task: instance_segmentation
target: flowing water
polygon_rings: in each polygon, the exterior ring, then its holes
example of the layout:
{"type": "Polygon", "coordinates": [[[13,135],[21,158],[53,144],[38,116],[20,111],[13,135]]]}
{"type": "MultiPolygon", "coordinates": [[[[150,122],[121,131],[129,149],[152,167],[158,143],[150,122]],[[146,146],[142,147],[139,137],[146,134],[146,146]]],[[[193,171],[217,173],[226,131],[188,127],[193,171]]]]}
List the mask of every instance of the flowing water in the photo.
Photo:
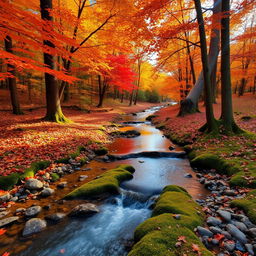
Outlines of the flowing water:
{"type": "MultiPolygon", "coordinates": [[[[95,169],[104,167],[109,169],[123,163],[131,164],[135,167],[136,171],[133,179],[122,184],[121,195],[107,199],[100,207],[100,212],[89,219],[69,220],[50,229],[38,235],[29,248],[18,255],[21,256],[29,255],[38,256],[56,256],[60,255],[77,256],[122,256],[127,255],[127,248],[131,243],[134,231],[137,226],[145,220],[150,217],[151,213],[150,207],[154,201],[155,197],[160,193],[164,186],[171,184],[176,184],[182,186],[187,189],[194,198],[199,198],[203,196],[207,193],[195,178],[184,178],[185,174],[190,173],[195,177],[187,159],[164,157],[153,158],[149,157],[140,157],[107,163],[102,162],[93,161],[87,166],[95,169]]],[[[169,147],[173,146],[177,152],[181,150],[171,143],[168,139],[163,136],[162,132],[152,126],[149,122],[145,122],[145,118],[160,109],[156,107],[136,115],[126,115],[124,119],[126,125],[121,130],[135,129],[141,132],[141,136],[134,138],[117,138],[109,147],[110,154],[121,155],[127,155],[133,153],[147,152],[151,151],[166,152],[170,152],[169,147]]]]}

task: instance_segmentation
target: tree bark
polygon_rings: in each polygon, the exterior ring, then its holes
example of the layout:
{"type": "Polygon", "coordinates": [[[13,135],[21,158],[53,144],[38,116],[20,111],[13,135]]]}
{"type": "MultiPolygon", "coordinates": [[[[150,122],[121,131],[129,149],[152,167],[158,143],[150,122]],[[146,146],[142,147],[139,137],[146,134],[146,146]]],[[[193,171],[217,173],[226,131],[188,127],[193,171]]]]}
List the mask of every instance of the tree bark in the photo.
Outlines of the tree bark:
{"type": "Polygon", "coordinates": [[[99,95],[98,93],[99,97],[99,101],[97,107],[99,108],[103,106],[104,97],[107,90],[107,86],[108,87],[105,81],[102,82],[101,80],[101,76],[99,74],[98,76],[98,81],[99,95]]]}
{"type": "MultiPolygon", "coordinates": [[[[46,73],[45,74],[46,98],[47,113],[44,119],[48,121],[63,123],[64,122],[69,122],[69,120],[63,115],[60,102],[59,94],[59,90],[57,81],[53,75],[46,73]]],[[[52,9],[52,0],[40,0],[41,16],[42,19],[52,21],[53,19],[49,12],[49,9],[52,9]]],[[[54,56],[51,55],[47,53],[44,53],[44,62],[47,66],[53,70],[55,69],[54,60],[54,56]]],[[[53,43],[47,40],[42,41],[47,47],[51,47],[53,48],[55,47],[53,43]]]]}
{"type": "MultiPolygon", "coordinates": [[[[16,83],[16,73],[15,68],[13,65],[9,64],[7,64],[7,71],[14,77],[11,77],[7,78],[7,83],[8,81],[10,95],[12,107],[13,114],[14,114],[18,115],[23,114],[21,110],[19,101],[16,83]]],[[[12,47],[13,48],[12,44],[12,40],[10,36],[6,36],[5,41],[4,39],[5,47],[6,51],[12,53],[13,53],[12,47]]]]}
{"type": "Polygon", "coordinates": [[[216,121],[214,117],[212,102],[211,88],[210,73],[209,65],[208,61],[207,50],[206,38],[204,24],[203,16],[202,11],[201,4],[200,0],[194,0],[197,15],[197,19],[199,28],[200,41],[201,51],[201,58],[203,69],[204,86],[205,100],[206,115],[207,125],[207,132],[212,132],[216,131],[217,127],[217,125],[216,121]]]}
{"type": "MultiPolygon", "coordinates": [[[[218,58],[219,52],[220,30],[216,27],[216,23],[220,22],[220,20],[218,16],[218,12],[219,14],[221,10],[221,2],[218,0],[214,0],[212,28],[211,33],[210,45],[208,57],[210,74],[212,74],[218,58]]],[[[202,70],[194,86],[190,91],[185,100],[181,101],[180,110],[178,116],[183,116],[187,114],[194,113],[198,111],[198,102],[201,94],[202,94],[204,86],[204,79],[203,72],[202,70]]]]}
{"type": "Polygon", "coordinates": [[[221,117],[225,133],[230,133],[237,132],[241,131],[235,123],[233,115],[232,98],[231,74],[230,69],[230,0],[222,0],[222,10],[223,16],[221,20],[221,26],[222,24],[221,31],[221,98],[222,108],[221,117]]]}

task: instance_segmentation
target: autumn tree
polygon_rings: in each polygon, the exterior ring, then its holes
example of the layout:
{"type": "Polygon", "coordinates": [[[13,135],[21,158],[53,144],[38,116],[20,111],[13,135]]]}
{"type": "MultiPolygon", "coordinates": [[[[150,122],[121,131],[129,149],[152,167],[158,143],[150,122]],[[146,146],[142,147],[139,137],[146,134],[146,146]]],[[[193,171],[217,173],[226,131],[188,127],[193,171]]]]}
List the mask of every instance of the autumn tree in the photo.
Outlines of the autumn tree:
{"type": "MultiPolygon", "coordinates": [[[[9,63],[7,63],[7,72],[9,72],[10,73],[7,78],[10,94],[11,99],[12,107],[13,114],[19,115],[23,113],[22,112],[20,106],[18,95],[16,83],[16,74],[15,67],[13,64],[9,63]]],[[[12,54],[13,52],[13,48],[12,39],[11,37],[7,35],[5,39],[4,39],[6,51],[12,54]]]]}

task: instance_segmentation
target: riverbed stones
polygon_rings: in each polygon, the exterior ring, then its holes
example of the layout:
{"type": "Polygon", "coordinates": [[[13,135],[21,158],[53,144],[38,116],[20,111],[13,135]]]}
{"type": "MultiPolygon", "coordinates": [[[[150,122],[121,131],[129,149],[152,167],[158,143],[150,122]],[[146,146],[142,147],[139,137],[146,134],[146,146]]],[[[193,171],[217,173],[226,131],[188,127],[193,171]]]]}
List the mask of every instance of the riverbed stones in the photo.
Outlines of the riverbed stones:
{"type": "Polygon", "coordinates": [[[192,178],[193,177],[192,174],[188,173],[187,173],[183,176],[186,178],[192,178]]]}
{"type": "Polygon", "coordinates": [[[10,200],[11,198],[11,197],[10,193],[6,193],[0,196],[0,203],[6,202],[10,200]]]}
{"type": "Polygon", "coordinates": [[[218,210],[217,212],[222,219],[227,222],[230,222],[231,220],[231,213],[227,211],[222,210],[218,210]]]}
{"type": "Polygon", "coordinates": [[[55,192],[54,189],[48,188],[44,188],[41,193],[41,196],[46,197],[50,196],[55,192]]]}
{"type": "Polygon", "coordinates": [[[200,236],[212,237],[213,235],[213,233],[209,230],[200,226],[197,227],[197,232],[198,232],[200,236]]]}
{"type": "Polygon", "coordinates": [[[53,223],[58,223],[62,221],[66,216],[66,214],[64,213],[56,213],[49,215],[45,217],[45,219],[53,223]]]}
{"type": "Polygon", "coordinates": [[[17,217],[11,217],[0,220],[0,228],[7,226],[16,222],[19,220],[19,217],[15,216],[17,217]]]}
{"type": "Polygon", "coordinates": [[[61,182],[58,184],[57,185],[58,188],[62,189],[66,187],[67,187],[67,183],[68,182],[65,181],[61,182]]]}
{"type": "Polygon", "coordinates": [[[222,221],[220,219],[213,217],[208,217],[206,221],[209,226],[217,226],[221,225],[222,221]]]}
{"type": "Polygon", "coordinates": [[[225,241],[223,244],[224,248],[229,252],[233,252],[235,249],[236,245],[234,241],[232,241],[228,240],[230,241],[225,241]]]}
{"type": "Polygon", "coordinates": [[[32,218],[26,222],[25,227],[24,227],[22,235],[25,236],[29,236],[42,231],[47,227],[46,221],[39,218],[32,218]]]}
{"type": "Polygon", "coordinates": [[[2,218],[9,214],[9,211],[4,211],[0,212],[0,218],[2,218]]]}
{"type": "Polygon", "coordinates": [[[249,234],[253,237],[256,238],[256,228],[250,228],[249,230],[249,234]]]}
{"type": "Polygon", "coordinates": [[[79,181],[83,181],[89,177],[86,175],[80,175],[79,177],[79,181]]]}
{"type": "Polygon", "coordinates": [[[36,179],[32,179],[34,178],[27,180],[25,184],[25,188],[26,188],[30,190],[39,190],[43,188],[43,184],[40,180],[36,179]]]}
{"type": "Polygon", "coordinates": [[[42,209],[41,206],[31,206],[33,207],[28,207],[30,208],[26,209],[25,214],[25,216],[29,218],[33,217],[37,215],[41,212],[42,209]]]}
{"type": "Polygon", "coordinates": [[[228,232],[234,237],[242,243],[245,244],[247,243],[247,239],[245,234],[241,231],[234,225],[232,224],[228,224],[227,227],[226,226],[228,232]]]}
{"type": "Polygon", "coordinates": [[[251,244],[245,244],[245,247],[248,253],[253,256],[256,254],[254,254],[253,245],[251,244]]]}
{"type": "Polygon", "coordinates": [[[89,217],[99,212],[99,211],[98,207],[94,204],[90,203],[85,203],[87,204],[83,204],[79,205],[72,209],[72,210],[68,215],[68,216],[73,217],[89,217]]]}

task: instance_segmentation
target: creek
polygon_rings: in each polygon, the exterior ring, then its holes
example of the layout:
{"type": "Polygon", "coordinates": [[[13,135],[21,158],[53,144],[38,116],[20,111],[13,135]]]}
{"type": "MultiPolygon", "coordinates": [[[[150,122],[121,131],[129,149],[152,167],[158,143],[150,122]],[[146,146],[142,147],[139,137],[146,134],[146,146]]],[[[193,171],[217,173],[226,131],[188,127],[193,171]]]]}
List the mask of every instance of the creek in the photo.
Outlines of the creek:
{"type": "Polygon", "coordinates": [[[108,162],[93,161],[87,166],[93,169],[102,168],[111,169],[122,163],[133,165],[136,170],[133,179],[122,183],[121,188],[121,194],[108,199],[99,207],[101,212],[87,219],[70,219],[66,222],[57,225],[38,235],[31,245],[25,250],[18,255],[20,256],[32,255],[35,256],[58,256],[62,255],[75,256],[124,256],[128,254],[127,250],[132,243],[133,234],[136,227],[151,215],[151,207],[155,199],[166,185],[173,184],[181,186],[188,190],[194,199],[199,199],[204,197],[208,193],[204,188],[197,180],[186,157],[181,158],[173,157],[165,153],[172,152],[169,148],[173,147],[175,152],[182,152],[182,149],[173,144],[165,137],[161,131],[157,129],[149,122],[145,121],[146,117],[155,113],[160,107],[155,107],[148,110],[132,115],[125,115],[123,121],[124,126],[120,129],[121,131],[136,130],[140,132],[140,136],[133,138],[117,138],[108,147],[110,154],[122,156],[127,156],[126,159],[108,162]],[[143,152],[163,152],[156,157],[150,157],[150,153],[143,154],[137,157],[129,158],[129,154],[139,153],[143,152]],[[192,178],[187,178],[188,173],[192,175],[192,178]]]}

